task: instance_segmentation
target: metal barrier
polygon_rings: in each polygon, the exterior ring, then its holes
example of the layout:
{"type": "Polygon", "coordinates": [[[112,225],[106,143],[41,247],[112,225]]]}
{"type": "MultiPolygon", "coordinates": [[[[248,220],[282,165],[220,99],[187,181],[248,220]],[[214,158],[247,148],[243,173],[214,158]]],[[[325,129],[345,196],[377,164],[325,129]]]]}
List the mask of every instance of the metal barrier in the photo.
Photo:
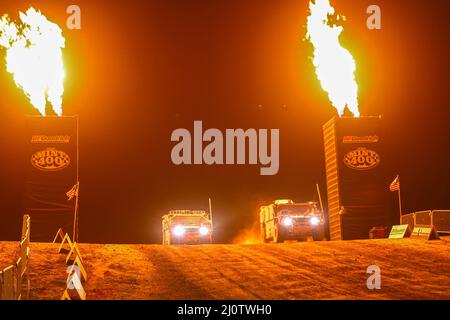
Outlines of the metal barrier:
{"type": "Polygon", "coordinates": [[[450,210],[434,210],[431,215],[432,223],[435,227],[437,231],[438,232],[444,234],[450,234],[450,210]]]}
{"type": "Polygon", "coordinates": [[[450,210],[429,210],[425,211],[420,211],[405,215],[401,216],[401,224],[408,224],[412,229],[418,225],[425,225],[434,226],[437,232],[441,234],[450,234],[450,210]]]}
{"type": "Polygon", "coordinates": [[[27,243],[27,238],[22,240],[19,246],[19,257],[16,263],[16,299],[21,300],[22,298],[23,280],[26,280],[26,294],[27,300],[29,297],[30,288],[29,267],[29,261],[30,249],[27,243]]]}
{"type": "Polygon", "coordinates": [[[30,215],[24,215],[23,220],[21,240],[18,249],[18,259],[15,265],[12,265],[0,271],[0,300],[19,300],[23,299],[23,280],[26,279],[26,298],[29,299],[30,285],[29,273],[30,233],[30,215]]]}
{"type": "Polygon", "coordinates": [[[431,217],[432,211],[430,210],[426,210],[428,211],[419,211],[414,213],[415,215],[415,225],[432,225],[431,217]]]}
{"type": "Polygon", "coordinates": [[[408,224],[411,230],[413,229],[416,223],[415,222],[415,215],[414,213],[410,213],[410,214],[403,215],[401,218],[401,224],[408,224]]]}
{"type": "Polygon", "coordinates": [[[22,229],[22,233],[21,240],[24,240],[25,238],[28,240],[27,245],[29,245],[31,232],[30,231],[31,223],[31,219],[29,215],[24,215],[23,220],[22,229]]]}
{"type": "Polygon", "coordinates": [[[0,296],[1,300],[14,300],[15,298],[14,283],[14,266],[11,265],[0,272],[0,296]]]}
{"type": "Polygon", "coordinates": [[[26,279],[26,298],[29,298],[30,287],[29,268],[29,264],[30,246],[29,248],[30,240],[30,216],[25,214],[23,218],[22,235],[22,239],[19,245],[19,257],[16,263],[16,299],[18,300],[22,299],[23,280],[26,279]]]}

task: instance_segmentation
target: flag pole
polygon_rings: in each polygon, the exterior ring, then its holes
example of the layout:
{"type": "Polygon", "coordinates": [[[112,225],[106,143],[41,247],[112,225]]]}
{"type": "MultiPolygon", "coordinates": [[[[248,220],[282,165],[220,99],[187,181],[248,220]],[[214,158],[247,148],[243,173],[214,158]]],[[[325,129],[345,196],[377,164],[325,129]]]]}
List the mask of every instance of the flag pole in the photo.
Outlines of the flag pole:
{"type": "Polygon", "coordinates": [[[213,227],[212,214],[212,202],[210,197],[209,199],[209,216],[211,223],[211,227],[213,227]]]}
{"type": "Polygon", "coordinates": [[[212,243],[213,238],[212,237],[212,236],[214,229],[212,217],[212,202],[210,196],[209,198],[209,217],[211,225],[210,238],[212,243]]]}
{"type": "Polygon", "coordinates": [[[78,242],[78,211],[79,191],[79,118],[77,114],[76,119],[76,123],[77,129],[76,133],[77,145],[76,144],[77,149],[76,153],[77,165],[76,169],[77,183],[76,197],[75,201],[74,224],[74,229],[73,233],[74,242],[78,242]]]}
{"type": "Polygon", "coordinates": [[[77,232],[78,230],[78,209],[79,187],[79,183],[78,181],[76,186],[75,203],[74,214],[73,233],[73,242],[77,242],[78,238],[77,232]]]}
{"type": "Polygon", "coordinates": [[[399,207],[400,221],[399,221],[401,225],[402,221],[401,223],[402,217],[402,207],[401,192],[401,188],[400,179],[398,175],[399,186],[398,189],[398,195],[399,207]]]}

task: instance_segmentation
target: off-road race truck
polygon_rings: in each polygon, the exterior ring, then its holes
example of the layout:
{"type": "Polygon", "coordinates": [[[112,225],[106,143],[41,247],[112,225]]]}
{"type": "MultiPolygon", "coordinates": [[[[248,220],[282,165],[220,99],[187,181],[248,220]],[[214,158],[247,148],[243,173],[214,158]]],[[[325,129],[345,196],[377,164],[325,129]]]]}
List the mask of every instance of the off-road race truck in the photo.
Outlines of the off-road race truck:
{"type": "Polygon", "coordinates": [[[211,215],[205,211],[199,210],[173,210],[162,217],[162,223],[163,245],[180,244],[205,244],[212,243],[212,222],[211,215]]]}
{"type": "Polygon", "coordinates": [[[286,240],[291,240],[306,241],[310,235],[316,241],[325,240],[325,228],[323,212],[317,208],[317,202],[295,203],[291,200],[277,200],[271,204],[260,208],[260,231],[262,243],[272,241],[280,244],[286,240]]]}

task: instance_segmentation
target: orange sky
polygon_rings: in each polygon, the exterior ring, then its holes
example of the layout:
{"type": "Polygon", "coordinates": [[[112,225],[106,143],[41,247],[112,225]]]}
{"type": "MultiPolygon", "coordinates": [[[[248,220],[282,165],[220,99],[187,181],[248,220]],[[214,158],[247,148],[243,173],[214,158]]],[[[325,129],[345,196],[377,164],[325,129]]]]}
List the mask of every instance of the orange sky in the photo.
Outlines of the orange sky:
{"type": "MultiPolygon", "coordinates": [[[[207,207],[207,196],[214,196],[223,232],[219,238],[226,241],[251,223],[259,203],[278,197],[306,200],[314,195],[314,183],[324,181],[321,125],[335,114],[315,75],[310,59],[313,48],[304,40],[308,1],[293,0],[203,1],[76,1],[82,11],[82,31],[67,30],[65,9],[71,2],[58,0],[13,2],[0,0],[0,12],[16,18],[18,10],[25,10],[31,5],[41,10],[51,20],[63,27],[67,45],[64,55],[67,71],[64,111],[67,115],[78,114],[80,118],[80,176],[83,184],[79,235],[89,241],[159,241],[160,216],[171,207],[207,207]],[[170,132],[179,127],[191,128],[193,120],[203,120],[206,127],[229,128],[281,128],[280,174],[274,177],[259,177],[257,167],[174,167],[170,161],[170,132]],[[97,228],[106,218],[109,223],[102,231],[97,228]]],[[[450,206],[447,195],[450,173],[446,169],[450,156],[446,148],[450,138],[448,95],[448,27],[449,1],[334,0],[335,10],[347,17],[341,42],[356,59],[361,111],[366,115],[382,114],[392,131],[392,162],[405,183],[404,199],[407,210],[450,206]],[[382,31],[371,31],[366,28],[366,7],[375,3],[382,8],[382,31]],[[428,188],[431,183],[437,183],[435,189],[428,188]]],[[[28,101],[14,84],[9,74],[0,70],[0,115],[1,179],[3,183],[0,201],[5,204],[2,215],[20,214],[21,196],[21,169],[16,160],[23,150],[18,139],[24,115],[32,111],[28,101]]],[[[0,233],[12,237],[8,229],[0,226],[0,233]]]]}

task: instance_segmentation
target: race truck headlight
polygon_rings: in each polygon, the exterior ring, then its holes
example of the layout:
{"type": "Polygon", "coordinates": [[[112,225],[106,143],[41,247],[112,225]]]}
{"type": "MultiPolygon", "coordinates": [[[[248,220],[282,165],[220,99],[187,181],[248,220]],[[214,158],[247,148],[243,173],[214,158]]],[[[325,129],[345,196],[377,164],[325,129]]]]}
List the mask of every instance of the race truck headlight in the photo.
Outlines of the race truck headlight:
{"type": "Polygon", "coordinates": [[[282,224],[285,226],[291,226],[293,223],[293,219],[290,217],[284,217],[282,220],[282,224]]]}
{"type": "Polygon", "coordinates": [[[320,223],[320,219],[317,217],[313,217],[310,219],[310,223],[313,225],[318,225],[320,223]]]}
{"type": "Polygon", "coordinates": [[[185,231],[185,228],[183,226],[179,225],[178,225],[174,227],[173,231],[175,236],[179,237],[184,235],[185,231]]]}
{"type": "Polygon", "coordinates": [[[201,226],[199,229],[199,231],[200,235],[204,236],[208,234],[209,233],[209,229],[205,226],[201,226]]]}

